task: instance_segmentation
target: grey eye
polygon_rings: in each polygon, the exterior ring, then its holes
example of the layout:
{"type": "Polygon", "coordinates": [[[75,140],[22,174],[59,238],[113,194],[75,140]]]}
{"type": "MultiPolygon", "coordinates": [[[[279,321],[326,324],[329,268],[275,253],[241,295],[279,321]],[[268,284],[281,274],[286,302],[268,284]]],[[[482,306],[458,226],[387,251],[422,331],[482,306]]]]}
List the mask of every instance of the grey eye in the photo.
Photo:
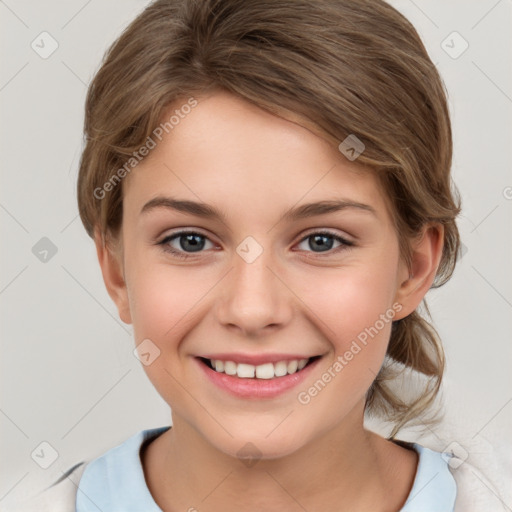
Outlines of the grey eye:
{"type": "Polygon", "coordinates": [[[175,251],[188,253],[199,252],[203,250],[207,242],[213,246],[212,242],[208,240],[205,236],[197,233],[187,232],[174,234],[162,240],[162,244],[171,246],[175,251]]]}
{"type": "Polygon", "coordinates": [[[325,252],[333,249],[334,242],[338,242],[341,246],[346,243],[344,240],[337,236],[326,233],[317,233],[309,235],[301,241],[301,244],[307,243],[308,248],[302,249],[303,250],[311,250],[314,252],[325,252]]]}

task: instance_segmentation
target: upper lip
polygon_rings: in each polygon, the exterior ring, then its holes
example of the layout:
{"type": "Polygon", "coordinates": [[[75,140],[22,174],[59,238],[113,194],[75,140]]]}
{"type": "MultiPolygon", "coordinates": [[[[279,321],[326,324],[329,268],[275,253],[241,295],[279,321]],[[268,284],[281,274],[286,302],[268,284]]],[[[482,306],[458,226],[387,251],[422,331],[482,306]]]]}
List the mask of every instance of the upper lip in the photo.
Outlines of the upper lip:
{"type": "Polygon", "coordinates": [[[309,359],[318,355],[318,354],[313,355],[293,354],[282,354],[277,353],[269,354],[253,354],[231,353],[213,353],[215,354],[200,355],[201,358],[225,361],[232,361],[236,363],[249,364],[256,366],[267,363],[276,363],[282,361],[309,359]]]}

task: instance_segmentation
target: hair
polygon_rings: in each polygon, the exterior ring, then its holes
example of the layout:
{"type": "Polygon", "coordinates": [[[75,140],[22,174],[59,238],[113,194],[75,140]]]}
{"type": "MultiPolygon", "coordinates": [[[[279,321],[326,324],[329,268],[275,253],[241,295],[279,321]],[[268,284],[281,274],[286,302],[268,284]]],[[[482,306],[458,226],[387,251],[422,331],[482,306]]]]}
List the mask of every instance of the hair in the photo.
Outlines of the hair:
{"type": "MultiPolygon", "coordinates": [[[[84,126],[85,144],[80,163],[77,191],[80,217],[89,236],[100,236],[104,244],[119,237],[122,220],[123,186],[104,187],[153,133],[169,106],[190,95],[205,95],[218,90],[227,91],[277,116],[292,114],[316,126],[324,138],[337,146],[351,134],[364,143],[364,150],[356,160],[378,176],[391,207],[402,256],[410,264],[411,242],[429,222],[444,226],[443,252],[432,287],[442,286],[454,272],[460,241],[455,219],[460,211],[460,199],[451,177],[452,137],[446,89],[416,30],[404,16],[382,0],[157,0],[148,5],[110,47],[88,89],[84,126]]],[[[393,322],[386,360],[366,396],[365,412],[382,415],[394,424],[392,438],[405,425],[430,411],[439,392],[445,365],[444,352],[435,328],[416,310],[403,319],[393,322]],[[426,387],[407,401],[391,388],[396,376],[407,369],[426,378],[426,387]]]]}

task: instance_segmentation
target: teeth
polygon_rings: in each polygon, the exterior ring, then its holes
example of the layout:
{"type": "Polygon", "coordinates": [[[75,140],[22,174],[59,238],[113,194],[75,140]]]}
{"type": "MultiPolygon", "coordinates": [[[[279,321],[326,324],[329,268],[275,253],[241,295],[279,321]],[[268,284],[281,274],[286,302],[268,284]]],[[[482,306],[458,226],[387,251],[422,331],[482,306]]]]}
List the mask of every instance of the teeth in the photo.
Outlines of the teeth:
{"type": "Polygon", "coordinates": [[[304,368],[307,363],[308,359],[301,359],[298,363],[298,370],[300,370],[304,368]]]}
{"type": "Polygon", "coordinates": [[[260,365],[256,367],[256,377],[260,379],[270,379],[274,377],[274,366],[271,362],[266,364],[260,365]]]}
{"type": "Polygon", "coordinates": [[[237,374],[237,366],[234,362],[230,361],[226,361],[224,364],[224,372],[229,375],[233,375],[237,374]]]}
{"type": "Polygon", "coordinates": [[[293,360],[289,362],[288,361],[287,370],[289,374],[291,374],[295,373],[297,370],[298,366],[298,362],[297,360],[293,360]]]}
{"type": "Polygon", "coordinates": [[[286,375],[287,373],[287,365],[286,361],[282,361],[277,363],[274,365],[274,374],[276,377],[280,377],[286,375]]]}
{"type": "Polygon", "coordinates": [[[255,368],[253,365],[245,364],[238,364],[237,367],[237,376],[241,378],[254,378],[255,372],[255,368]]]}
{"type": "Polygon", "coordinates": [[[308,358],[299,360],[283,361],[275,363],[267,363],[256,366],[243,363],[237,364],[232,361],[224,361],[211,359],[210,362],[214,370],[220,373],[225,373],[228,375],[235,375],[240,378],[246,378],[271,379],[275,377],[281,377],[286,375],[295,373],[305,367],[309,360],[308,358]]]}

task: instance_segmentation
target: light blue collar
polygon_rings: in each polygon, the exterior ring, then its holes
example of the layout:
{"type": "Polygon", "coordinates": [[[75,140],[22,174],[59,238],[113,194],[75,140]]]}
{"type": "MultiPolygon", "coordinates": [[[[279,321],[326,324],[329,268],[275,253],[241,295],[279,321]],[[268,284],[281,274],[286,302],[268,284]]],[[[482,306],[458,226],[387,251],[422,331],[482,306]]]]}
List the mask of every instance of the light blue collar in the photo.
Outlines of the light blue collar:
{"type": "Polygon", "coordinates": [[[76,512],[110,512],[114,511],[133,512],[162,512],[154,500],[146,484],[140,457],[140,448],[145,441],[157,436],[171,427],[167,426],[140,431],[119,445],[109,450],[103,455],[89,463],[85,468],[79,483],[76,502],[76,512]]]}
{"type": "MultiPolygon", "coordinates": [[[[163,512],[154,501],[146,483],[140,458],[140,450],[143,443],[156,437],[171,427],[165,426],[141,431],[87,464],[79,483],[76,502],[76,512],[108,512],[113,511],[134,512],[163,512]]],[[[456,483],[449,469],[446,457],[442,454],[415,443],[405,443],[419,453],[419,462],[414,482],[407,501],[400,512],[453,512],[456,495],[456,483]]]]}
{"type": "Polygon", "coordinates": [[[416,443],[406,443],[419,453],[419,460],[418,467],[413,485],[406,502],[399,512],[453,512],[454,508],[457,491],[455,480],[449,468],[447,454],[443,454],[420,445],[416,443]]]}

